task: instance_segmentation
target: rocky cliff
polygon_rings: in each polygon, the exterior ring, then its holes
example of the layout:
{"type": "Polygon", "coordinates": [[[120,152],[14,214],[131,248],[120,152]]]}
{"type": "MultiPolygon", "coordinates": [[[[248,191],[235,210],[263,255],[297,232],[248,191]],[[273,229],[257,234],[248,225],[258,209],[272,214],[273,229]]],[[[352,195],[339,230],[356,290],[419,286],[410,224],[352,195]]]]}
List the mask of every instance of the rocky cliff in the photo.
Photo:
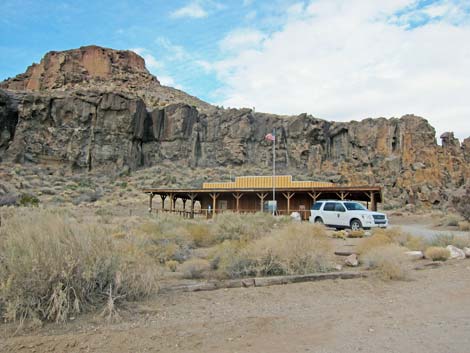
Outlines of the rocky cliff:
{"type": "Polygon", "coordinates": [[[77,170],[129,168],[135,169],[170,161],[182,167],[192,168],[218,166],[264,166],[268,172],[271,164],[271,146],[263,137],[274,128],[278,131],[276,157],[279,170],[310,177],[342,183],[367,183],[384,185],[389,204],[400,206],[410,203],[428,205],[444,204],[452,190],[464,184],[470,178],[470,138],[461,144],[451,133],[442,134],[442,147],[436,143],[435,131],[425,119],[410,115],[389,119],[382,118],[342,123],[325,121],[306,114],[295,116],[281,116],[254,112],[249,109],[222,109],[202,104],[198,106],[174,98],[174,103],[154,106],[148,104],[148,97],[159,92],[146,92],[146,98],[128,88],[142,79],[145,87],[161,87],[156,79],[147,72],[141,58],[130,52],[111,51],[91,46],[91,49],[48,54],[40,63],[41,69],[34,65],[24,74],[4,82],[0,91],[0,158],[5,161],[24,163],[51,163],[67,165],[77,170]],[[84,58],[96,49],[99,53],[95,61],[84,58]],[[69,55],[79,64],[68,70],[69,55]]]}

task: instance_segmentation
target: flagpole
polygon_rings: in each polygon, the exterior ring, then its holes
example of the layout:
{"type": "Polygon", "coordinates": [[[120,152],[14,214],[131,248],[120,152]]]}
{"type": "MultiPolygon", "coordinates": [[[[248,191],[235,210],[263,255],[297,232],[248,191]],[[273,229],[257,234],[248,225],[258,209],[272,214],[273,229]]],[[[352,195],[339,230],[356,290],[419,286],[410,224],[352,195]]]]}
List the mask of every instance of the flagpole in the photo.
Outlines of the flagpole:
{"type": "Polygon", "coordinates": [[[275,128],[273,128],[273,178],[272,182],[273,186],[273,217],[275,214],[275,208],[277,208],[277,205],[275,205],[275,149],[276,139],[275,128]]]}

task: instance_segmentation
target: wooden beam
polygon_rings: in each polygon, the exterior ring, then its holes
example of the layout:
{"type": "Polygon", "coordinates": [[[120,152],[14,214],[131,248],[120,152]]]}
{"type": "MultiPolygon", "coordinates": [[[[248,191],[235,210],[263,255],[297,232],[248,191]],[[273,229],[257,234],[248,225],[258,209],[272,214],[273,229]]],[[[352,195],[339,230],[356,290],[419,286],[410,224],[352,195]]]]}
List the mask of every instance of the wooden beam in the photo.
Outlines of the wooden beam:
{"type": "Polygon", "coordinates": [[[287,200],[287,213],[289,216],[290,212],[290,199],[296,194],[293,192],[289,192],[285,193],[282,193],[283,195],[287,200]]]}
{"type": "Polygon", "coordinates": [[[314,191],[312,192],[308,192],[308,195],[312,198],[314,203],[316,202],[319,197],[322,193],[323,192],[318,192],[314,191]]]}
{"type": "Polygon", "coordinates": [[[243,193],[237,192],[236,193],[232,193],[232,194],[236,200],[236,212],[239,212],[239,201],[240,199],[243,195],[243,193]]]}
{"type": "Polygon", "coordinates": [[[149,195],[149,208],[148,210],[150,214],[152,212],[153,204],[153,199],[154,195],[155,194],[151,193],[149,195]]]}
{"type": "Polygon", "coordinates": [[[190,218],[194,218],[194,212],[195,198],[196,198],[198,194],[196,193],[189,193],[188,196],[191,201],[191,207],[190,218]]]}
{"type": "Polygon", "coordinates": [[[210,195],[213,201],[213,214],[215,214],[216,210],[216,202],[217,198],[221,195],[218,193],[210,193],[210,195]]]}
{"type": "Polygon", "coordinates": [[[257,195],[260,199],[260,211],[263,212],[264,210],[264,200],[268,195],[268,193],[257,193],[257,195]]]}
{"type": "Polygon", "coordinates": [[[167,196],[166,194],[160,194],[160,195],[162,202],[162,210],[164,210],[165,202],[165,200],[167,196]]]}
{"type": "Polygon", "coordinates": [[[340,193],[336,192],[336,194],[341,200],[345,200],[346,198],[349,194],[349,192],[347,192],[341,191],[340,193]]]}

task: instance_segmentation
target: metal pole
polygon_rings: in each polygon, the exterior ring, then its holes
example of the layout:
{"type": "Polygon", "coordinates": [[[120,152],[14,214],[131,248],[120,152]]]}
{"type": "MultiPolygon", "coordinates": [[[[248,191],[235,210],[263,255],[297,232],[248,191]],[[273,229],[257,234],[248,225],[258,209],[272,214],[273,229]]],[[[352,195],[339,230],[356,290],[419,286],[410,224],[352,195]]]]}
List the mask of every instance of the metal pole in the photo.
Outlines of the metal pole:
{"type": "Polygon", "coordinates": [[[273,217],[275,214],[275,149],[276,139],[275,128],[273,128],[273,181],[273,217]]]}

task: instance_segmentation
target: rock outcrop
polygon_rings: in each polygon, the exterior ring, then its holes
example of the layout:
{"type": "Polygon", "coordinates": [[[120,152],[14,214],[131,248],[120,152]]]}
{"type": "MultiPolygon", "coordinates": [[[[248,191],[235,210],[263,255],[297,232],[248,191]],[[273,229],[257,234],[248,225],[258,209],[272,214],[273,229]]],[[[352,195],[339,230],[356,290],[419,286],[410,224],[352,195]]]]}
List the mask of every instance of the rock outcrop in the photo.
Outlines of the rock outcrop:
{"type": "Polygon", "coordinates": [[[179,90],[170,87],[162,86],[156,77],[149,73],[145,66],[145,61],[140,55],[128,50],[115,50],[92,45],[64,51],[52,51],[46,54],[39,64],[33,64],[23,73],[0,83],[0,88],[16,91],[59,91],[82,90],[96,90],[110,92],[123,92],[143,99],[150,108],[162,107],[171,103],[181,102],[196,106],[200,109],[211,109],[210,105],[179,90]]]}
{"type": "Polygon", "coordinates": [[[442,134],[442,147],[436,143],[434,128],[423,118],[411,115],[389,119],[381,118],[347,122],[330,122],[305,114],[290,117],[254,112],[250,109],[222,109],[205,104],[195,105],[182,99],[161,105],[149,103],[149,97],[157,97],[162,87],[146,70],[141,58],[130,52],[107,52],[95,47],[86,47],[75,50],[48,54],[39,65],[30,67],[27,73],[1,83],[8,90],[0,90],[0,160],[22,163],[57,163],[84,170],[128,167],[134,169],[158,164],[163,161],[171,161],[180,166],[190,168],[220,166],[257,166],[269,170],[272,158],[271,145],[263,137],[275,128],[277,137],[276,161],[279,171],[340,183],[365,184],[379,184],[385,187],[385,198],[390,206],[417,205],[441,205],[449,198],[449,191],[460,187],[470,178],[470,138],[461,143],[450,133],[442,134]],[[131,85],[139,85],[140,79],[144,83],[132,92],[131,85]]]}

